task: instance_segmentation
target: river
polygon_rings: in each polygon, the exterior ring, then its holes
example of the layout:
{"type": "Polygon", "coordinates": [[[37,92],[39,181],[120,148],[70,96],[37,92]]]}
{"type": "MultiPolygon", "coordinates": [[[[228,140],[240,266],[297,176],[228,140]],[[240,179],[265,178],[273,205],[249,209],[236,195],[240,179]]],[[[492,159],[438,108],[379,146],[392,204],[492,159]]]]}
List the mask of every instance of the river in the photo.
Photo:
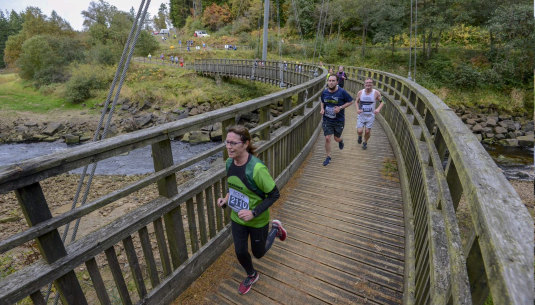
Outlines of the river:
{"type": "MultiPolygon", "coordinates": [[[[533,181],[535,177],[534,172],[534,168],[533,149],[507,148],[500,146],[485,146],[487,150],[508,179],[512,180],[533,181]]],[[[153,161],[151,157],[151,151],[150,146],[131,151],[128,155],[121,155],[101,161],[98,164],[95,174],[100,175],[122,175],[145,174],[154,172],[153,161]]],[[[8,144],[0,145],[0,166],[3,166],[24,160],[64,150],[74,146],[59,142],[49,143],[40,142],[36,143],[8,144]]],[[[219,144],[214,142],[194,145],[178,141],[172,141],[173,157],[175,164],[186,160],[191,157],[215,146],[219,144]]],[[[221,152],[219,154],[187,169],[206,169],[218,158],[222,157],[221,152]]],[[[77,169],[70,173],[81,173],[83,169],[77,169]]]]}
{"type": "MultiPolygon", "coordinates": [[[[97,175],[128,175],[154,173],[154,168],[150,146],[146,146],[129,152],[128,154],[117,156],[99,161],[95,173],[97,175]]],[[[9,144],[0,145],[0,167],[20,161],[45,155],[68,149],[77,146],[56,142],[51,143],[41,142],[35,143],[9,144]]],[[[172,141],[173,159],[175,164],[186,160],[196,155],[214,147],[221,143],[212,142],[194,145],[178,141],[172,141]]],[[[213,161],[218,158],[222,158],[222,153],[218,154],[190,167],[188,170],[203,169],[207,169],[213,161]]],[[[82,174],[83,167],[69,172],[82,174]]],[[[88,174],[91,168],[90,166],[88,174]]]]}

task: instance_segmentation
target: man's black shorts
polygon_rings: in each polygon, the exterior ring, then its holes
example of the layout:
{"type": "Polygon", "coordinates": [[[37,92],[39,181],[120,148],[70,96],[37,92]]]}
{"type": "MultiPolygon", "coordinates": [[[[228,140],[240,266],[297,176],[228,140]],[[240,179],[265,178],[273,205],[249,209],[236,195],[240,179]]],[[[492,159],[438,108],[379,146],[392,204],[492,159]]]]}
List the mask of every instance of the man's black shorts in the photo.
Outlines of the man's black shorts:
{"type": "Polygon", "coordinates": [[[333,133],[335,137],[340,138],[344,128],[345,122],[341,121],[337,121],[333,122],[332,121],[328,121],[324,119],[322,124],[324,133],[324,136],[333,135],[333,133]]]}

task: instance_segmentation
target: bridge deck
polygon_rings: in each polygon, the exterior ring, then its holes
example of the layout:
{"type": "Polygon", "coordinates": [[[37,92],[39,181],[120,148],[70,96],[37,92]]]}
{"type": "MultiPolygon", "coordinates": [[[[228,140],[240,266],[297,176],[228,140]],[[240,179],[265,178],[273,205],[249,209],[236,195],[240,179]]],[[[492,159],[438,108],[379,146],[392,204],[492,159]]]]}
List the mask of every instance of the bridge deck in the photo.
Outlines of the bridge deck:
{"type": "Polygon", "coordinates": [[[340,152],[337,143],[332,143],[331,164],[325,167],[321,164],[325,158],[324,139],[321,133],[309,158],[283,192],[282,200],[272,218],[279,218],[289,233],[284,243],[277,240],[271,250],[260,260],[253,259],[256,268],[260,273],[260,278],[247,295],[239,295],[236,288],[246,275],[234,256],[228,255],[225,261],[220,259],[214,264],[225,264],[228,275],[204,296],[206,303],[227,304],[392,304],[402,304],[404,257],[404,228],[400,184],[383,176],[382,171],[386,160],[395,160],[392,150],[381,126],[376,122],[373,127],[368,149],[364,151],[357,143],[357,135],[355,127],[356,115],[353,107],[347,113],[346,129],[343,134],[345,148],[340,152]]]}

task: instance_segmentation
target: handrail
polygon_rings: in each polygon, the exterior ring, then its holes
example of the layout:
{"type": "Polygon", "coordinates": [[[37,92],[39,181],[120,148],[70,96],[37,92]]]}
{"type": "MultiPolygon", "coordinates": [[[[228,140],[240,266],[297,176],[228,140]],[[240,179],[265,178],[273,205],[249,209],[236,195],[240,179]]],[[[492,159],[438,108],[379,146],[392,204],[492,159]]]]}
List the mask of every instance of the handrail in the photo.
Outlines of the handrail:
{"type": "Polygon", "coordinates": [[[410,193],[411,202],[405,202],[406,222],[409,233],[415,237],[414,244],[406,244],[411,257],[406,257],[406,279],[405,302],[419,304],[427,303],[444,304],[451,301],[455,304],[483,304],[490,290],[495,304],[527,304],[533,301],[533,221],[519,197],[494,162],[475,137],[449,107],[425,88],[403,77],[381,71],[349,66],[346,71],[349,76],[347,85],[355,91],[362,89],[365,78],[371,77],[385,98],[386,106],[379,121],[390,135],[390,139],[407,172],[408,180],[406,192],[410,193]],[[467,202],[474,227],[469,238],[462,244],[457,224],[456,213],[462,195],[467,202]]]}
{"type": "MultiPolygon", "coordinates": [[[[167,303],[179,294],[212,262],[231,244],[229,226],[230,214],[215,208],[215,199],[226,194],[226,179],[223,165],[219,164],[193,180],[177,187],[175,173],[224,149],[221,145],[179,164],[173,164],[170,140],[178,136],[214,123],[222,123],[223,128],[234,123],[237,116],[255,111],[259,112],[260,123],[250,131],[261,138],[257,152],[275,178],[277,185],[282,188],[306,157],[319,133],[320,119],[317,100],[323,86],[326,70],[316,78],[310,73],[289,72],[284,76],[292,78],[287,89],[242,103],[196,116],[82,146],[0,168],[0,193],[15,192],[30,228],[0,241],[0,253],[6,256],[6,251],[36,239],[43,259],[0,280],[0,303],[14,303],[28,296],[37,304],[43,303],[44,299],[39,289],[53,280],[64,304],[86,304],[85,292],[76,276],[76,268],[84,262],[93,282],[94,291],[102,303],[109,303],[109,293],[102,279],[100,261],[95,257],[104,253],[123,303],[131,303],[133,296],[129,292],[115,248],[122,245],[127,256],[139,298],[138,303],[167,303]],[[39,182],[44,180],[94,162],[142,147],[151,144],[155,173],[71,211],[52,217],[39,182]],[[67,223],[104,207],[157,182],[160,196],[91,233],[69,245],[64,245],[58,237],[58,229],[67,223]],[[132,239],[138,231],[139,237],[152,287],[150,291],[145,286],[141,271],[142,261],[137,257],[132,239]],[[147,229],[152,224],[161,258],[155,259],[147,229]],[[283,101],[284,114],[270,119],[270,106],[283,101]],[[183,224],[181,210],[185,205],[188,220],[183,224]],[[282,125],[277,131],[271,127],[274,123],[282,125]],[[164,270],[157,269],[159,263],[164,270]]],[[[275,64],[265,62],[266,68],[260,68],[255,80],[278,85],[282,80],[271,70],[275,64]]]]}

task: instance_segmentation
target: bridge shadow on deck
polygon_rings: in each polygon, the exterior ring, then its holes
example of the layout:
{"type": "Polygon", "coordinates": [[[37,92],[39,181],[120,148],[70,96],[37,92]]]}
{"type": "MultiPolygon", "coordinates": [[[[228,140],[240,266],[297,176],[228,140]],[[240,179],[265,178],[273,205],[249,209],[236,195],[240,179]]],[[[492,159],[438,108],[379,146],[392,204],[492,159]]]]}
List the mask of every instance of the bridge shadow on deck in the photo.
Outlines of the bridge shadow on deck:
{"type": "Polygon", "coordinates": [[[236,259],[226,262],[226,269],[231,276],[220,281],[216,289],[204,296],[205,303],[224,304],[402,304],[404,257],[404,227],[400,183],[385,177],[382,171],[386,159],[395,160],[391,147],[381,126],[375,121],[368,149],[364,151],[357,143],[355,108],[351,106],[346,113],[347,120],[344,133],[345,147],[341,152],[336,142],[332,142],[331,165],[322,166],[325,155],[323,132],[319,137],[308,160],[298,172],[298,176],[292,178],[292,188],[278,205],[279,209],[276,216],[288,231],[288,238],[283,242],[277,240],[269,252],[260,261],[253,258],[253,262],[261,277],[246,296],[239,295],[236,288],[246,275],[236,259]]]}

